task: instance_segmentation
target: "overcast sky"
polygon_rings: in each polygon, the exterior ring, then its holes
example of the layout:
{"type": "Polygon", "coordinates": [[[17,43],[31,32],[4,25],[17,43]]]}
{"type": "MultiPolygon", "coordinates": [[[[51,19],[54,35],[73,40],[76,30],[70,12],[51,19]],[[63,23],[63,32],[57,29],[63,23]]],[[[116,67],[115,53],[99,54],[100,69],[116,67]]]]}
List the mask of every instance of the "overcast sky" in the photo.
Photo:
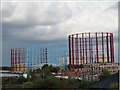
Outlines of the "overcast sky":
{"type": "MultiPolygon", "coordinates": [[[[2,36],[3,42],[2,40],[3,46],[2,54],[3,65],[10,65],[10,49],[13,48],[26,47],[30,46],[35,47],[41,46],[46,44],[50,44],[54,42],[61,42],[67,40],[68,35],[73,33],[92,32],[110,32],[114,33],[115,47],[115,51],[116,53],[118,49],[117,45],[118,21],[118,2],[101,2],[103,1],[97,2],[91,2],[87,1],[89,2],[2,2],[2,36]]],[[[118,55],[117,52],[116,55],[118,55]]]]}

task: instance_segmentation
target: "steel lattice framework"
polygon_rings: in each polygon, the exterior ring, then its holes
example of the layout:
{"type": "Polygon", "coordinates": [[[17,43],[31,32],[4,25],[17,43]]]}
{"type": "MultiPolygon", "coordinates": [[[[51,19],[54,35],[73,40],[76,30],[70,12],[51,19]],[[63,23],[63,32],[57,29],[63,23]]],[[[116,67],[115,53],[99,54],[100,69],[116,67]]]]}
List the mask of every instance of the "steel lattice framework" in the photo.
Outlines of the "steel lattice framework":
{"type": "Polygon", "coordinates": [[[81,33],[73,34],[68,36],[69,52],[69,66],[68,64],[69,69],[73,69],[79,67],[81,64],[96,63],[100,62],[105,63],[105,62],[110,63],[114,63],[114,48],[113,33],[103,32],[97,32],[93,33],[81,33]]]}
{"type": "Polygon", "coordinates": [[[48,62],[47,59],[47,48],[14,48],[16,49],[11,49],[11,67],[13,71],[23,71],[21,72],[29,71],[33,66],[34,68],[34,65],[42,64],[43,63],[47,63],[48,62]]]}

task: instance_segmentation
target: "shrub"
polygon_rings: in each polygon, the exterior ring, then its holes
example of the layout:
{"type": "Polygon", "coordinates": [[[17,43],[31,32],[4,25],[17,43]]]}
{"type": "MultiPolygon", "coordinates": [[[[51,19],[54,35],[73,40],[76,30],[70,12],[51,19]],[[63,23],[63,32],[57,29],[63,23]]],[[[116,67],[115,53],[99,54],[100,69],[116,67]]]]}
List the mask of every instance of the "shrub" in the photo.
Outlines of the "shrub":
{"type": "Polygon", "coordinates": [[[110,86],[110,88],[118,89],[119,88],[119,84],[117,83],[112,83],[110,86]]]}
{"type": "Polygon", "coordinates": [[[99,77],[100,80],[102,80],[107,77],[111,75],[109,71],[107,69],[103,69],[99,77]]]}
{"type": "Polygon", "coordinates": [[[18,83],[22,84],[22,83],[27,81],[27,79],[21,76],[20,78],[19,76],[18,83]]]}
{"type": "Polygon", "coordinates": [[[29,81],[27,82],[23,85],[23,88],[33,88],[33,83],[29,81]]]}

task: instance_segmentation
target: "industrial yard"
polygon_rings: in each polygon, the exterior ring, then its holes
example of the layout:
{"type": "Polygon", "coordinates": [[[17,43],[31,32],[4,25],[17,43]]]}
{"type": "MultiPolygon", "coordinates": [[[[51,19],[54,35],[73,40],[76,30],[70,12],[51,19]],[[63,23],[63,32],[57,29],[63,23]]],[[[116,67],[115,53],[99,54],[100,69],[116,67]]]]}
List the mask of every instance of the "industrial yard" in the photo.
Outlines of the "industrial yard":
{"type": "MultiPolygon", "coordinates": [[[[97,33],[84,33],[69,35],[68,38],[68,51],[69,52],[65,53],[61,51],[62,55],[58,53],[58,57],[56,58],[59,63],[58,65],[52,65],[52,62],[50,61],[54,61],[54,59],[52,60],[49,59],[49,54],[52,55],[49,50],[49,48],[16,48],[11,49],[11,68],[8,73],[8,74],[12,76],[5,76],[3,74],[3,81],[6,80],[5,77],[9,78],[9,82],[13,82],[11,80],[14,78],[16,77],[19,82],[19,78],[23,78],[24,81],[22,82],[30,82],[34,83],[32,80],[36,78],[47,79],[50,77],[53,79],[60,80],[59,82],[61,82],[65,80],[67,80],[66,82],[70,80],[79,80],[75,82],[78,83],[84,83],[84,84],[88,83],[88,87],[87,88],[94,83],[99,81],[103,79],[108,76],[118,73],[118,63],[114,62],[114,55],[113,34],[111,33],[105,33],[103,32],[99,33],[95,32],[97,33]],[[103,72],[107,73],[105,77],[104,75],[103,72]]],[[[75,83],[75,88],[79,88],[80,86],[76,84],[75,83]]],[[[35,88],[36,84],[35,87],[33,84],[32,88],[35,88]]],[[[42,87],[38,86],[36,87],[40,88],[42,87]]],[[[3,87],[6,88],[6,85],[3,87]]],[[[49,87],[47,88],[51,88],[53,87],[49,87]]],[[[54,51],[55,50],[51,51],[54,52],[54,51]]],[[[54,56],[55,58],[55,53],[54,56]]]]}

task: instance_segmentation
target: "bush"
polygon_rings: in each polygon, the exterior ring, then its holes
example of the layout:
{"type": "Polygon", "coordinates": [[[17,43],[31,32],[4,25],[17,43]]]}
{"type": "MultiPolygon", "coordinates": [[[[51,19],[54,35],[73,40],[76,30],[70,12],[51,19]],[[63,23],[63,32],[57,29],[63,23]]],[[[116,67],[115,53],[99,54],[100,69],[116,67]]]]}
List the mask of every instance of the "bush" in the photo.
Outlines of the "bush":
{"type": "Polygon", "coordinates": [[[34,84],[33,88],[45,88],[43,89],[48,88],[60,88],[60,80],[52,76],[45,78],[40,78],[36,80],[33,81],[34,84]]]}
{"type": "Polygon", "coordinates": [[[102,80],[107,77],[111,75],[109,71],[107,69],[103,69],[99,77],[100,80],[102,80]]]}
{"type": "Polygon", "coordinates": [[[87,81],[81,81],[79,87],[79,88],[83,89],[81,88],[87,88],[85,89],[89,88],[91,82],[87,81]]]}
{"type": "MultiPolygon", "coordinates": [[[[43,78],[37,78],[39,79],[34,79],[33,82],[33,88],[41,88],[41,86],[44,80],[43,78]]],[[[44,82],[44,84],[45,84],[45,83],[44,82]]]]}
{"type": "Polygon", "coordinates": [[[23,87],[24,88],[33,88],[33,83],[29,81],[25,83],[23,87]]]}
{"type": "Polygon", "coordinates": [[[13,89],[17,88],[18,89],[23,87],[22,84],[7,84],[2,87],[4,90],[4,88],[7,89],[11,89],[9,88],[13,89]]]}
{"type": "Polygon", "coordinates": [[[117,83],[112,83],[110,86],[110,88],[118,89],[119,88],[119,84],[117,83]]]}
{"type": "Polygon", "coordinates": [[[27,79],[21,76],[22,77],[19,77],[18,82],[19,84],[23,84],[22,83],[27,81],[27,79]]]}

